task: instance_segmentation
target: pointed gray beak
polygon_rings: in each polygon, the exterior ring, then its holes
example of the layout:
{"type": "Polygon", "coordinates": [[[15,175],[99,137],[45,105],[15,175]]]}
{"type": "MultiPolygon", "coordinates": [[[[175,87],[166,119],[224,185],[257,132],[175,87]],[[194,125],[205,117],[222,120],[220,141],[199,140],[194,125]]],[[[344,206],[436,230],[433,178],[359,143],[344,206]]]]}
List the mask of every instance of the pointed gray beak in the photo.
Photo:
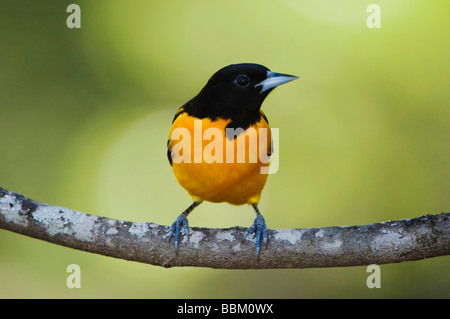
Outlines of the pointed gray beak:
{"type": "Polygon", "coordinates": [[[271,71],[267,71],[267,78],[254,86],[257,87],[261,85],[262,89],[260,93],[266,92],[265,91],[276,87],[280,85],[294,80],[299,79],[299,77],[285,74],[277,73],[271,71]]]}

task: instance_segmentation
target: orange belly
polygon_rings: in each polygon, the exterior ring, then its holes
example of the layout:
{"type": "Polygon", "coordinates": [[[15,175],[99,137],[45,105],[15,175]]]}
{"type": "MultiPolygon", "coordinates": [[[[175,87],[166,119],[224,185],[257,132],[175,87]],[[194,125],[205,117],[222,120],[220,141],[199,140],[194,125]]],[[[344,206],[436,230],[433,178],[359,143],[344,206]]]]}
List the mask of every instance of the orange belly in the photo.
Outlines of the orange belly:
{"type": "Polygon", "coordinates": [[[169,136],[172,152],[172,165],[175,176],[182,187],[186,189],[193,199],[198,201],[227,202],[236,205],[258,203],[263,188],[267,179],[267,173],[263,173],[262,169],[268,171],[271,142],[270,127],[263,117],[260,122],[250,127],[234,139],[226,138],[226,126],[231,121],[220,119],[213,121],[206,119],[200,120],[190,116],[183,112],[174,122],[170,131],[169,136]]]}

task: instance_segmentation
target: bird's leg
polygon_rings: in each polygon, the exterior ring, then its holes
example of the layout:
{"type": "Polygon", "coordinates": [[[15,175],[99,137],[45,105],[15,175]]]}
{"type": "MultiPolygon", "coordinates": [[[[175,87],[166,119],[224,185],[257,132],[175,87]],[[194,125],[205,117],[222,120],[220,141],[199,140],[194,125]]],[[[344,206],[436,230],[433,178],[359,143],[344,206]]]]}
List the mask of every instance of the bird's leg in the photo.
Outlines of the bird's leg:
{"type": "Polygon", "coordinates": [[[263,242],[266,246],[268,239],[268,233],[266,224],[264,218],[260,212],[257,206],[258,205],[254,203],[252,205],[257,215],[256,219],[254,220],[254,224],[249,228],[247,230],[244,235],[244,237],[247,237],[250,233],[255,232],[256,234],[256,253],[258,257],[261,247],[261,238],[263,242]]]}
{"type": "Polygon", "coordinates": [[[174,239],[175,249],[178,250],[178,246],[180,241],[180,232],[183,231],[183,233],[187,236],[189,236],[190,230],[187,217],[191,211],[197,207],[200,203],[199,201],[194,201],[186,210],[181,213],[173,224],[172,224],[167,233],[169,240],[174,235],[174,239]]]}

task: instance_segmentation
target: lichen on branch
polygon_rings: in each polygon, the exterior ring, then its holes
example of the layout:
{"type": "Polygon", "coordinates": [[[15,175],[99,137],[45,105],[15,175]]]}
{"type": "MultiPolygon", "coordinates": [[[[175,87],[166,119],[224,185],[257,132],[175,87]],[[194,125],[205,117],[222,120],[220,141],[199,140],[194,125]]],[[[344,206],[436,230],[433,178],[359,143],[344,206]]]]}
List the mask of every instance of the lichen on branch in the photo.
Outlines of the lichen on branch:
{"type": "Polygon", "coordinates": [[[168,226],[151,223],[118,220],[92,215],[62,207],[54,206],[32,200],[20,194],[8,191],[0,187],[0,228],[56,244],[98,254],[165,267],[186,266],[228,269],[255,269],[337,267],[393,263],[441,256],[450,255],[450,213],[444,213],[408,219],[357,226],[348,226],[298,229],[269,229],[269,241],[267,247],[263,248],[258,257],[255,255],[253,238],[244,238],[245,228],[235,227],[224,229],[193,228],[189,238],[184,236],[178,252],[174,249],[173,244],[166,235],[168,226]]]}

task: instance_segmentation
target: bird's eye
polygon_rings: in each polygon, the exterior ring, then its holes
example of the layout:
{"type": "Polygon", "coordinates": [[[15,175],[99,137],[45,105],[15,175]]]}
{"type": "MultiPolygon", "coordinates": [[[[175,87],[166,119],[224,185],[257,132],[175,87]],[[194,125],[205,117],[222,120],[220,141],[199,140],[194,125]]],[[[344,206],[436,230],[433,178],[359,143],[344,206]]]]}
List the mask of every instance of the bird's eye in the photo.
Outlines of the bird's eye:
{"type": "Polygon", "coordinates": [[[249,78],[245,75],[239,75],[235,80],[234,82],[241,87],[247,87],[250,82],[249,78]]]}

